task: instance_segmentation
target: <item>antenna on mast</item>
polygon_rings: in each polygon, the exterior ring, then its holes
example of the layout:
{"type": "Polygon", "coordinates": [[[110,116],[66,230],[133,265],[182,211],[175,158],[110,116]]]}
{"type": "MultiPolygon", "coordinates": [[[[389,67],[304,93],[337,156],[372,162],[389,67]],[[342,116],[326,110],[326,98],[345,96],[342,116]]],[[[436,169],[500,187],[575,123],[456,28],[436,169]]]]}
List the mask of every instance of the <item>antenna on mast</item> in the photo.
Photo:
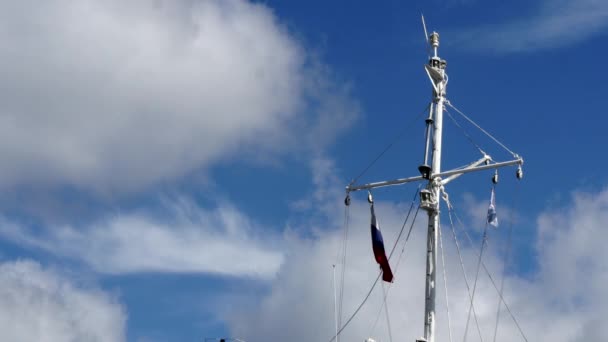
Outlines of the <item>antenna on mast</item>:
{"type": "Polygon", "coordinates": [[[430,48],[429,37],[425,21],[423,14],[421,12],[421,18],[424,32],[425,36],[426,46],[427,50],[427,54],[430,60],[430,48]]]}

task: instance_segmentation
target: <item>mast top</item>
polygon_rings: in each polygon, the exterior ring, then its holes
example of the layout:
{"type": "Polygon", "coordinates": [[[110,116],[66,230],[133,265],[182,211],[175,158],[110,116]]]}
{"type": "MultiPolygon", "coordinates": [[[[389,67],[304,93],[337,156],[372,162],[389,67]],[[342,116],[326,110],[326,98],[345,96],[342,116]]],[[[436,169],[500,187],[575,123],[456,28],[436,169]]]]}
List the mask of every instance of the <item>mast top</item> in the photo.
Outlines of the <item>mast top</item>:
{"type": "Polygon", "coordinates": [[[438,33],[434,31],[429,37],[431,45],[431,46],[435,47],[435,48],[439,46],[439,35],[438,33]]]}
{"type": "Polygon", "coordinates": [[[433,31],[429,37],[429,44],[432,46],[433,50],[433,58],[438,58],[439,37],[439,35],[437,32],[433,31]]]}
{"type": "Polygon", "coordinates": [[[427,71],[432,80],[434,90],[436,91],[436,96],[442,93],[442,90],[445,90],[445,86],[444,82],[445,78],[445,70],[447,66],[447,60],[441,59],[438,55],[439,39],[439,33],[434,31],[428,36],[428,41],[429,47],[431,47],[433,51],[433,55],[430,59],[428,63],[427,71]]]}

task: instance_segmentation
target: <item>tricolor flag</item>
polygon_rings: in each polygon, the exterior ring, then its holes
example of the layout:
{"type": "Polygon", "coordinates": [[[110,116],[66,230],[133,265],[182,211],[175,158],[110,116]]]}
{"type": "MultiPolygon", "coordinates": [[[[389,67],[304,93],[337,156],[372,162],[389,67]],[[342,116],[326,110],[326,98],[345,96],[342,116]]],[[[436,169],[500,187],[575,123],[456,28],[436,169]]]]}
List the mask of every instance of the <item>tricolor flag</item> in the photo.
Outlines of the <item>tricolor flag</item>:
{"type": "Polygon", "coordinates": [[[498,222],[495,203],[495,199],[494,188],[492,188],[491,195],[490,203],[489,205],[487,217],[487,222],[491,225],[495,227],[498,227],[498,222]]]}
{"type": "Polygon", "coordinates": [[[371,204],[371,233],[373,252],[376,260],[382,270],[382,279],[387,282],[393,282],[393,274],[390,267],[388,259],[386,255],[383,240],[382,235],[380,231],[378,222],[375,215],[373,201],[371,204]]]}

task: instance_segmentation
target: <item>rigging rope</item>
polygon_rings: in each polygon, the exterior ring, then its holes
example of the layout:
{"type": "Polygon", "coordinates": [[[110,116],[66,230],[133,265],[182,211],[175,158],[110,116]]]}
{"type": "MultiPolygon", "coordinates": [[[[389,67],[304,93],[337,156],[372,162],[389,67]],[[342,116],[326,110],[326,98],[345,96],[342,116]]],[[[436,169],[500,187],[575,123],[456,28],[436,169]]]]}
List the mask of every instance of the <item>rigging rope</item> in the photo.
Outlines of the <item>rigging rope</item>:
{"type": "Polygon", "coordinates": [[[494,137],[489,133],[481,127],[457,108],[451,104],[450,100],[446,100],[445,103],[457,112],[462,116],[468,121],[480,130],[495,142],[507,151],[517,159],[518,155],[512,151],[494,137]]]}
{"type": "Polygon", "coordinates": [[[353,179],[350,184],[354,184],[386,153],[406,132],[410,127],[413,127],[414,122],[420,119],[420,118],[427,110],[431,106],[430,102],[416,117],[416,118],[407,124],[395,137],[372,162],[365,167],[362,172],[360,172],[358,176],[353,179]]]}
{"type": "Polygon", "coordinates": [[[486,155],[485,151],[482,150],[480,146],[476,143],[468,133],[455,119],[451,114],[449,111],[446,110],[444,111],[456,126],[461,129],[463,133],[465,136],[474,147],[477,148],[482,155],[486,155]]]}
{"type": "MultiPolygon", "coordinates": [[[[475,278],[474,283],[468,315],[464,333],[463,342],[466,342],[471,312],[473,306],[476,290],[482,258],[483,253],[487,238],[487,232],[488,224],[486,219],[486,223],[484,228],[481,246],[477,264],[476,274],[475,278]]],[[[483,339],[480,331],[480,338],[482,342],[483,339]]],[[[478,328],[479,330],[479,325],[478,328]]]]}
{"type": "MultiPolygon", "coordinates": [[[[392,342],[392,332],[389,315],[388,309],[388,305],[383,305],[385,310],[387,322],[388,333],[389,337],[389,341],[392,342]]],[[[384,283],[382,283],[382,291],[384,300],[384,304],[387,295],[385,289],[384,283]]]]}
{"type": "Polygon", "coordinates": [[[453,342],[452,335],[451,320],[449,308],[449,300],[447,282],[447,276],[445,260],[444,254],[443,241],[441,225],[440,225],[438,230],[439,236],[439,240],[441,253],[441,257],[443,273],[444,286],[445,290],[446,307],[448,322],[449,342],[453,342]]]}
{"type": "MultiPolygon", "coordinates": [[[[505,252],[503,264],[503,270],[501,278],[501,282],[499,294],[499,298],[497,308],[496,320],[493,338],[493,342],[496,342],[496,340],[502,305],[500,297],[502,297],[504,288],[504,282],[506,275],[507,266],[510,256],[512,241],[513,225],[513,218],[509,223],[508,235],[507,242],[507,246],[505,252]]],[[[517,202],[516,197],[518,197],[520,187],[521,186],[517,185],[515,191],[515,195],[512,200],[511,207],[513,209],[513,213],[515,213],[515,206],[517,202]]]]}
{"type": "Polygon", "coordinates": [[[334,263],[333,268],[333,282],[334,292],[333,290],[334,298],[334,314],[335,330],[336,342],[338,342],[337,338],[338,326],[338,321],[337,304],[336,285],[335,269],[336,265],[334,263]]]}
{"type": "Polygon", "coordinates": [[[383,272],[379,271],[378,275],[372,286],[360,305],[359,305],[355,311],[346,322],[338,331],[336,335],[337,336],[332,337],[328,342],[331,342],[335,340],[339,335],[349,324],[359,311],[368,299],[379,280],[383,272]]]}
{"type": "MultiPolygon", "coordinates": [[[[393,246],[389,255],[389,261],[392,256],[394,252],[398,242],[399,241],[401,237],[408,219],[410,215],[420,190],[421,185],[419,185],[416,190],[414,195],[409,209],[403,224],[398,235],[395,243],[393,246]]],[[[409,239],[413,226],[413,222],[408,232],[403,248],[405,248],[405,244],[409,239]]],[[[415,221],[419,208],[416,211],[413,221],[415,221]]]]}
{"type": "MultiPolygon", "coordinates": [[[[527,338],[519,324],[519,323],[513,314],[509,306],[500,292],[491,274],[487,268],[484,262],[482,261],[481,265],[491,282],[494,288],[499,294],[500,299],[504,305],[506,309],[516,326],[524,341],[528,342],[527,338]]],[[[474,245],[472,240],[468,232],[464,229],[464,225],[454,210],[454,215],[461,225],[461,229],[464,233],[468,240],[471,245],[474,245]]]]}
{"type": "MultiPolygon", "coordinates": [[[[341,269],[340,292],[339,290],[340,295],[338,311],[338,326],[342,325],[342,311],[343,303],[344,285],[344,281],[346,266],[346,257],[348,237],[349,227],[349,220],[350,216],[349,212],[350,206],[345,206],[344,230],[343,241],[341,251],[342,255],[341,256],[341,265],[342,265],[341,269]]],[[[335,341],[338,342],[338,340],[335,341]]]]}
{"type": "MultiPolygon", "coordinates": [[[[340,334],[349,324],[354,318],[369,298],[374,289],[378,282],[383,272],[379,271],[378,275],[375,280],[370,289],[366,295],[363,300],[357,308],[349,318],[344,325],[342,325],[335,336],[331,338],[328,342],[336,341],[340,334]]],[[[405,227],[408,218],[411,212],[412,205],[405,219],[400,232],[398,235],[398,238],[395,242],[389,255],[389,261],[397,245],[405,227]]],[[[412,228],[415,222],[417,216],[418,210],[417,210],[415,215],[411,226],[406,238],[406,243],[409,238],[412,228]]],[[[418,187],[414,196],[412,203],[414,203],[419,191],[419,187],[418,187]]]]}
{"type": "MultiPolygon", "coordinates": [[[[453,208],[450,202],[447,202],[448,206],[448,214],[451,228],[458,254],[461,268],[463,276],[469,297],[470,302],[473,303],[473,299],[471,293],[470,285],[469,284],[464,265],[461,252],[453,222],[452,215],[453,208]]],[[[481,332],[479,328],[479,325],[476,312],[474,307],[472,304],[471,306],[474,318],[480,337],[482,338],[481,332]]]]}
{"type": "Polygon", "coordinates": [[[403,255],[404,255],[405,250],[405,246],[409,239],[417,216],[420,209],[420,207],[418,207],[414,215],[413,220],[411,224],[403,246],[397,261],[395,268],[398,268],[399,265],[403,255]]]}

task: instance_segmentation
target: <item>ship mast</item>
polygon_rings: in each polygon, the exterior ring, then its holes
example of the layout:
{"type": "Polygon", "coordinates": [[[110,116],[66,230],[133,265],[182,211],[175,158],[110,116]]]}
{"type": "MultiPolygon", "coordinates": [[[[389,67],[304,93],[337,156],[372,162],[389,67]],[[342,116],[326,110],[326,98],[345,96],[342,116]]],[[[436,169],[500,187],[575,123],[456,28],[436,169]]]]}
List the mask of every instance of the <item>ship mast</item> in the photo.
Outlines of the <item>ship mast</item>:
{"type": "MultiPolygon", "coordinates": [[[[421,194],[422,206],[428,213],[427,251],[426,270],[425,303],[424,330],[424,337],[427,342],[434,342],[435,330],[436,275],[437,248],[438,244],[438,232],[440,221],[439,211],[440,207],[441,178],[435,175],[441,173],[441,163],[443,116],[443,110],[447,80],[445,73],[446,62],[438,57],[437,52],[439,44],[439,33],[433,32],[430,36],[430,42],[433,49],[433,56],[425,67],[430,78],[433,83],[433,103],[429,117],[426,121],[427,127],[427,141],[425,146],[429,146],[429,127],[433,127],[433,140],[432,163],[430,170],[425,162],[419,169],[424,178],[428,179],[427,190],[421,194]]],[[[425,150],[425,161],[428,159],[425,150]]]]}
{"type": "Polygon", "coordinates": [[[513,165],[518,165],[517,177],[521,178],[521,167],[524,159],[515,154],[513,160],[502,162],[494,162],[490,156],[486,155],[465,167],[443,172],[441,170],[443,118],[444,106],[446,102],[446,89],[448,78],[445,70],[448,63],[438,56],[439,34],[433,31],[428,37],[433,54],[424,68],[432,84],[433,90],[433,98],[429,108],[429,115],[426,121],[426,137],[424,153],[424,162],[419,167],[420,176],[411,177],[365,184],[361,185],[350,184],[346,187],[347,197],[346,204],[350,203],[350,192],[396,185],[418,181],[427,181],[426,187],[420,191],[420,207],[428,212],[425,299],[424,337],[416,342],[435,342],[436,312],[436,272],[438,240],[440,223],[440,199],[444,191],[444,186],[451,181],[466,173],[498,168],[513,165]],[[431,160],[431,166],[428,165],[430,144],[432,145],[431,160]]]}

